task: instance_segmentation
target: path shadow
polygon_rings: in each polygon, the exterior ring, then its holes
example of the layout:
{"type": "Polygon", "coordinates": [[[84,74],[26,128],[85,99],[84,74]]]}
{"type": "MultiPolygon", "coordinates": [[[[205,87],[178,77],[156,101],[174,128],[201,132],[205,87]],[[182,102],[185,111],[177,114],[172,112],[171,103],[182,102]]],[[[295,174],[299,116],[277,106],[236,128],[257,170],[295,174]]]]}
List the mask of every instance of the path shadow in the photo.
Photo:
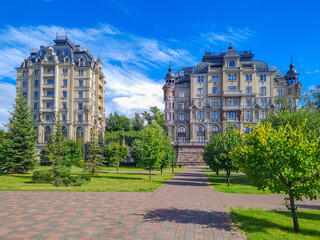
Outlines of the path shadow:
{"type": "Polygon", "coordinates": [[[231,223],[228,213],[215,211],[210,212],[198,210],[181,209],[173,208],[168,209],[157,209],[149,211],[144,215],[144,222],[172,222],[184,224],[193,223],[191,224],[205,225],[205,227],[211,227],[218,228],[222,230],[229,231],[234,228],[231,227],[231,223]]]}
{"type": "Polygon", "coordinates": [[[297,203],[296,205],[298,208],[305,209],[311,209],[320,210],[320,205],[315,205],[301,204],[297,203]]]}
{"type": "Polygon", "coordinates": [[[184,181],[183,181],[169,181],[165,183],[169,185],[185,186],[210,186],[207,183],[201,182],[184,181]]]}

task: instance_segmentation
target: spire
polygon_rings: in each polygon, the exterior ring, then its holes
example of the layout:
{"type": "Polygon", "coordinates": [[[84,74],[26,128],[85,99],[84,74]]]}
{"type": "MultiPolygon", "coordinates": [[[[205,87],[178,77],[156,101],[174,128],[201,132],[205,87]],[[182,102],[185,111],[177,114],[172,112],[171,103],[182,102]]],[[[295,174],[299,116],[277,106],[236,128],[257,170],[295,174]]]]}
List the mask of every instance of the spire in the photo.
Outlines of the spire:
{"type": "Polygon", "coordinates": [[[293,58],[291,55],[291,63],[289,67],[290,69],[294,69],[293,58]]]}
{"type": "Polygon", "coordinates": [[[230,47],[229,45],[228,49],[233,49],[232,44],[231,46],[231,41],[230,43],[230,47]]]}
{"type": "Polygon", "coordinates": [[[172,72],[171,61],[170,59],[170,65],[168,71],[170,74],[172,72]]]}

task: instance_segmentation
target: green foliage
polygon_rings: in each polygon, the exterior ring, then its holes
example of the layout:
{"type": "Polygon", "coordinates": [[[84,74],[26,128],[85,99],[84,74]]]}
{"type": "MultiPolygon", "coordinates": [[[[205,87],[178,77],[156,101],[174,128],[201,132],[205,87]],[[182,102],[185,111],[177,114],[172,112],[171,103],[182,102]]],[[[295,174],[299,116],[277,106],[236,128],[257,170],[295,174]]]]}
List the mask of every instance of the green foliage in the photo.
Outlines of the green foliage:
{"type": "Polygon", "coordinates": [[[252,184],[259,189],[269,188],[273,192],[278,193],[282,191],[289,195],[291,212],[294,222],[295,231],[299,231],[298,223],[295,212],[295,200],[300,200],[304,197],[311,199],[318,199],[320,191],[320,160],[319,135],[314,131],[310,131],[306,124],[303,124],[294,128],[289,125],[275,129],[269,123],[260,124],[249,134],[244,137],[245,145],[236,149],[235,151],[229,154],[230,156],[248,177],[252,184]]]}
{"type": "Polygon", "coordinates": [[[130,154],[133,160],[137,163],[140,167],[142,163],[142,153],[143,155],[142,143],[141,139],[135,139],[132,143],[131,147],[130,148],[130,154]]]}
{"type": "Polygon", "coordinates": [[[144,120],[139,113],[135,113],[135,116],[132,122],[132,127],[134,131],[141,131],[143,128],[144,124],[144,120]]]}
{"type": "Polygon", "coordinates": [[[85,145],[85,150],[84,169],[86,171],[91,172],[92,175],[95,175],[98,169],[101,167],[103,160],[102,150],[99,145],[98,140],[94,139],[90,142],[87,142],[85,145]]]}
{"type": "Polygon", "coordinates": [[[288,124],[292,126],[294,128],[299,126],[305,123],[305,127],[310,130],[315,130],[317,134],[319,134],[320,136],[320,112],[316,110],[308,109],[299,109],[298,111],[294,111],[286,110],[278,112],[271,111],[268,113],[264,122],[267,122],[272,123],[272,127],[276,129],[279,129],[280,127],[284,127],[288,124]]]}
{"type": "Polygon", "coordinates": [[[128,147],[115,142],[108,145],[107,150],[107,154],[109,161],[109,165],[111,166],[115,166],[117,167],[117,171],[118,173],[120,161],[121,162],[125,162],[126,158],[128,154],[128,147]]]}
{"type": "Polygon", "coordinates": [[[54,167],[57,166],[63,165],[71,167],[71,162],[67,162],[66,160],[67,152],[68,154],[68,149],[66,144],[66,140],[63,136],[62,131],[62,126],[60,120],[58,120],[55,126],[55,133],[51,136],[49,141],[46,147],[47,149],[47,155],[50,161],[54,167]]]}
{"type": "Polygon", "coordinates": [[[65,161],[67,166],[71,166],[72,165],[76,166],[81,167],[83,166],[83,162],[82,155],[83,155],[82,150],[82,143],[81,138],[80,138],[76,140],[70,139],[66,140],[66,149],[67,147],[66,159],[65,161]]]}
{"type": "Polygon", "coordinates": [[[37,133],[34,122],[32,120],[30,110],[27,105],[27,103],[23,95],[19,94],[16,99],[14,106],[14,110],[15,111],[11,112],[12,116],[9,120],[9,123],[7,124],[8,130],[6,136],[1,144],[3,149],[2,153],[2,157],[0,159],[0,172],[9,173],[25,173],[33,169],[37,166],[38,162],[35,157],[36,153],[36,147],[37,133]]]}
{"type": "Polygon", "coordinates": [[[203,155],[204,160],[211,168],[216,170],[220,168],[225,169],[227,174],[227,182],[230,186],[230,175],[231,171],[236,169],[232,160],[229,156],[228,153],[232,151],[242,144],[242,137],[240,133],[235,129],[233,125],[227,124],[226,131],[222,133],[218,133],[211,138],[209,142],[205,147],[203,155]]]}
{"type": "Polygon", "coordinates": [[[167,132],[167,129],[164,123],[165,122],[164,115],[158,107],[154,106],[155,107],[151,107],[149,111],[152,113],[150,114],[149,112],[145,111],[141,114],[143,115],[145,120],[147,121],[148,125],[150,125],[153,121],[157,122],[158,125],[161,126],[164,131],[167,132]]]}
{"type": "Polygon", "coordinates": [[[34,171],[32,177],[33,182],[38,183],[52,183],[54,179],[54,174],[52,170],[43,169],[39,169],[34,171]]]}
{"type": "Polygon", "coordinates": [[[119,131],[115,132],[106,132],[105,135],[105,139],[106,145],[113,142],[121,142],[124,140],[127,145],[130,146],[131,146],[133,141],[136,139],[141,139],[141,132],[139,131],[119,131]]]}
{"type": "Polygon", "coordinates": [[[315,109],[319,110],[320,108],[320,85],[316,85],[312,88],[311,88],[303,93],[301,97],[301,99],[305,104],[304,108],[315,109]]]}
{"type": "Polygon", "coordinates": [[[106,130],[107,132],[112,131],[118,131],[122,130],[125,131],[129,131],[131,128],[131,120],[125,116],[120,116],[116,111],[115,113],[108,114],[110,115],[106,118],[106,130]]]}
{"type": "Polygon", "coordinates": [[[59,165],[61,166],[52,167],[54,168],[50,171],[53,171],[54,175],[53,185],[58,187],[63,186],[80,186],[90,181],[91,177],[87,175],[77,176],[72,176],[70,172],[70,168],[66,167],[67,166],[59,165]]]}

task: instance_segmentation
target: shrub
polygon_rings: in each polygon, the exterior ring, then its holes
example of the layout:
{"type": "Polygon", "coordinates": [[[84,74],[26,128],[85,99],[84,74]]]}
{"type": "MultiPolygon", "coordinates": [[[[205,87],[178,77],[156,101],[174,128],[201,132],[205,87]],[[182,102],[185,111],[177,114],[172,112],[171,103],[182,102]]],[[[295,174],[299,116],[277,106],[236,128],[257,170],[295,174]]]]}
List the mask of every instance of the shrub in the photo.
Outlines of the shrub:
{"type": "Polygon", "coordinates": [[[54,178],[54,172],[53,174],[52,170],[48,170],[40,169],[42,170],[38,170],[34,171],[32,178],[35,183],[52,183],[54,178]]]}
{"type": "Polygon", "coordinates": [[[58,187],[59,186],[80,186],[90,181],[91,179],[91,177],[87,175],[81,176],[71,176],[71,174],[69,168],[65,166],[59,166],[53,169],[54,175],[54,180],[53,185],[58,187]]]}

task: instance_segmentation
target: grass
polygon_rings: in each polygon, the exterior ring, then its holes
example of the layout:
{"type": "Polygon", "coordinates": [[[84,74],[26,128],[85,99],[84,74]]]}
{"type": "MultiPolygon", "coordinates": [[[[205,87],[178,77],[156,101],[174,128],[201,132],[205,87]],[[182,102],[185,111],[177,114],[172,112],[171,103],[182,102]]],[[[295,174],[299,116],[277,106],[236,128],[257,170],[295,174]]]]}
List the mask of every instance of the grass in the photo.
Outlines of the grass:
{"type": "Polygon", "coordinates": [[[244,231],[250,240],[271,240],[275,239],[298,240],[302,240],[306,239],[310,240],[315,239],[320,239],[320,211],[312,210],[314,211],[299,211],[297,212],[300,229],[300,233],[295,233],[293,229],[293,221],[291,216],[291,212],[287,211],[270,211],[246,209],[231,209],[231,216],[232,220],[240,229],[244,231]]]}
{"type": "MultiPolygon", "coordinates": [[[[152,192],[174,176],[174,174],[164,173],[163,175],[157,174],[152,174],[152,179],[153,180],[149,181],[149,175],[145,173],[100,173],[93,177],[89,183],[82,186],[72,187],[56,187],[51,184],[40,184],[32,182],[32,174],[31,173],[27,174],[18,174],[0,175],[0,191],[65,191],[88,192],[107,192],[111,191],[120,192],[152,192]]],[[[75,172],[71,175],[80,175],[85,174],[82,172],[75,172]]]]}
{"type": "Polygon", "coordinates": [[[227,185],[227,181],[226,174],[219,174],[219,177],[214,174],[205,174],[208,179],[210,183],[216,191],[224,192],[228,193],[232,193],[253,194],[271,194],[271,192],[270,191],[266,189],[265,191],[259,190],[255,187],[251,185],[250,184],[246,176],[244,175],[239,175],[231,174],[230,178],[230,182],[231,182],[230,186],[227,185]]]}
{"type": "MultiPolygon", "coordinates": [[[[119,170],[119,172],[124,171],[148,171],[143,168],[135,167],[121,167],[120,165],[119,170]]],[[[102,168],[101,166],[101,171],[116,171],[116,167],[107,167],[103,166],[102,168]]],[[[183,167],[176,167],[175,169],[174,167],[174,172],[179,172],[183,170],[185,168],[183,167]]],[[[83,168],[82,167],[72,166],[71,170],[83,170],[83,168]]],[[[164,173],[166,171],[171,172],[172,170],[172,168],[170,166],[169,168],[165,168],[163,169],[164,173]]]]}

